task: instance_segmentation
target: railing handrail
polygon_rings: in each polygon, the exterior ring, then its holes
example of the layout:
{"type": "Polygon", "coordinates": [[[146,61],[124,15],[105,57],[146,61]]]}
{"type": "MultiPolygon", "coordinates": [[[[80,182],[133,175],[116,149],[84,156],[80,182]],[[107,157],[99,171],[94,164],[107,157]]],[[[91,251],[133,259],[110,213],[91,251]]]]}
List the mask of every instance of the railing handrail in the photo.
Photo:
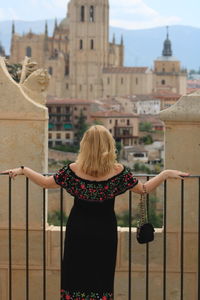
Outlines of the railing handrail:
{"type": "MultiPolygon", "coordinates": [[[[135,173],[133,174],[137,177],[154,177],[158,175],[160,173],[156,174],[135,174],[135,173]]],[[[190,175],[188,176],[182,176],[185,178],[200,178],[200,175],[190,175]]],[[[56,172],[52,173],[39,173],[42,175],[46,176],[50,176],[56,174],[56,172]]],[[[0,173],[0,175],[9,175],[9,173],[0,173]]],[[[19,176],[22,175],[21,173],[19,176]]]]}

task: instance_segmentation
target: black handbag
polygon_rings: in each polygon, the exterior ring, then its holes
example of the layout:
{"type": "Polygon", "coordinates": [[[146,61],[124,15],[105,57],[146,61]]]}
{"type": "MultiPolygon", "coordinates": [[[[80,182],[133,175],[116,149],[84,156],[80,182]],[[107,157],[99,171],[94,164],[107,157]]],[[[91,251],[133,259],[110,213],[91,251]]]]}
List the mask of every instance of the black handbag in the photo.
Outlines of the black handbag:
{"type": "Polygon", "coordinates": [[[145,202],[146,202],[145,200],[146,190],[144,184],[143,186],[143,190],[144,190],[143,194],[141,194],[139,206],[140,217],[138,221],[137,228],[136,237],[138,242],[141,244],[150,242],[154,240],[154,228],[152,224],[148,222],[147,213],[145,202]]]}

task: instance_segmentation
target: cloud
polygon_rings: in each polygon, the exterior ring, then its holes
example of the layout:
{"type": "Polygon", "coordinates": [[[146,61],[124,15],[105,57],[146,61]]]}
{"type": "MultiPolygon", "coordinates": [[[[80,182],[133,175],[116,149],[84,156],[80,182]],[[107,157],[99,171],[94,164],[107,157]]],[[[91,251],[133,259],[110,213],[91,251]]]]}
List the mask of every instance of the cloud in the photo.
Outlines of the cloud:
{"type": "Polygon", "coordinates": [[[117,0],[110,0],[110,4],[111,8],[110,13],[110,22],[112,26],[120,27],[128,29],[138,29],[154,27],[159,26],[176,24],[181,22],[181,18],[176,16],[163,16],[157,11],[146,5],[143,0],[127,0],[122,3],[117,0]]]}
{"type": "MultiPolygon", "coordinates": [[[[182,21],[179,17],[175,16],[163,16],[157,11],[145,4],[145,0],[127,0],[123,1],[115,0],[109,0],[110,6],[110,24],[113,26],[130,29],[134,29],[147,28],[159,26],[178,24],[182,21]]],[[[31,20],[46,19],[55,18],[53,17],[63,18],[66,16],[67,6],[70,0],[27,0],[26,6],[22,5],[25,3],[21,0],[18,0],[18,4],[14,3],[10,8],[0,8],[0,20],[12,19],[31,20]]],[[[10,0],[11,2],[16,0],[10,0]]]]}
{"type": "Polygon", "coordinates": [[[2,8],[0,8],[0,20],[15,20],[20,18],[19,16],[14,9],[10,7],[11,8],[6,9],[2,8]]]}

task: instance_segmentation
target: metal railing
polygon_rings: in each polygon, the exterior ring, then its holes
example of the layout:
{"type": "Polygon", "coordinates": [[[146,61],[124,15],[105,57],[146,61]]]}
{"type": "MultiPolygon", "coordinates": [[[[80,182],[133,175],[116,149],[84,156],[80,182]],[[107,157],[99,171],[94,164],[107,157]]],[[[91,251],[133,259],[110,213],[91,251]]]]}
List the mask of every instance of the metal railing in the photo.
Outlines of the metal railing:
{"type": "MultiPolygon", "coordinates": [[[[9,268],[8,272],[9,300],[13,300],[14,298],[12,294],[12,213],[12,179],[8,176],[8,242],[9,268]]],[[[184,291],[184,255],[184,180],[181,180],[181,212],[180,245],[180,300],[184,299],[183,289],[184,291]]],[[[128,265],[128,300],[134,300],[134,294],[132,290],[132,272],[131,268],[132,260],[131,262],[132,244],[132,203],[133,193],[129,191],[129,228],[128,251],[128,256],[129,260],[128,265]]],[[[167,180],[164,183],[164,195],[163,218],[163,283],[162,300],[166,300],[166,239],[167,218],[166,218],[167,180]]],[[[26,177],[26,229],[26,234],[26,300],[29,300],[29,250],[29,179],[26,177]]],[[[43,189],[43,299],[40,300],[46,300],[47,296],[46,287],[47,287],[46,264],[46,219],[45,214],[47,202],[45,189],[43,189]]],[[[197,180],[198,188],[198,254],[198,279],[197,287],[198,285],[197,299],[200,300],[200,176],[189,176],[189,177],[197,180]]],[[[60,188],[60,209],[61,213],[60,240],[60,268],[62,267],[63,247],[63,188],[60,188]]],[[[146,272],[145,281],[145,300],[149,300],[149,288],[150,284],[149,279],[149,243],[143,246],[146,247],[146,261],[145,263],[146,267],[145,274],[146,272]]],[[[156,175],[146,175],[142,174],[140,175],[135,175],[139,178],[145,178],[148,180],[156,175]]],[[[149,195],[147,195],[147,216],[149,216],[149,195]]],[[[53,174],[44,174],[45,177],[53,174]]]]}

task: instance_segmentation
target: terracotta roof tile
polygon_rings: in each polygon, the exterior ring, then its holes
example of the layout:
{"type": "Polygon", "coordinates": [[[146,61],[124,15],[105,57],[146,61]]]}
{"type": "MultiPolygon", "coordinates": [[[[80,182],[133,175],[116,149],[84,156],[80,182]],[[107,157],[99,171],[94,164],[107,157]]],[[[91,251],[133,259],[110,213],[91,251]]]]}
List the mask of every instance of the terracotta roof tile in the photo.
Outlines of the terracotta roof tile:
{"type": "Polygon", "coordinates": [[[128,118],[133,117],[138,117],[138,115],[130,113],[121,112],[115,111],[103,111],[99,112],[91,113],[91,117],[104,117],[102,118],[106,117],[104,118],[109,117],[130,117],[128,118]]]}
{"type": "Polygon", "coordinates": [[[148,69],[148,67],[110,67],[106,68],[103,68],[103,73],[146,73],[148,69]]]}
{"type": "Polygon", "coordinates": [[[60,98],[48,98],[47,101],[47,105],[50,104],[77,104],[75,105],[80,104],[86,104],[84,105],[89,104],[87,105],[94,103],[94,101],[90,100],[83,99],[69,98],[62,99],[60,98]]]}

